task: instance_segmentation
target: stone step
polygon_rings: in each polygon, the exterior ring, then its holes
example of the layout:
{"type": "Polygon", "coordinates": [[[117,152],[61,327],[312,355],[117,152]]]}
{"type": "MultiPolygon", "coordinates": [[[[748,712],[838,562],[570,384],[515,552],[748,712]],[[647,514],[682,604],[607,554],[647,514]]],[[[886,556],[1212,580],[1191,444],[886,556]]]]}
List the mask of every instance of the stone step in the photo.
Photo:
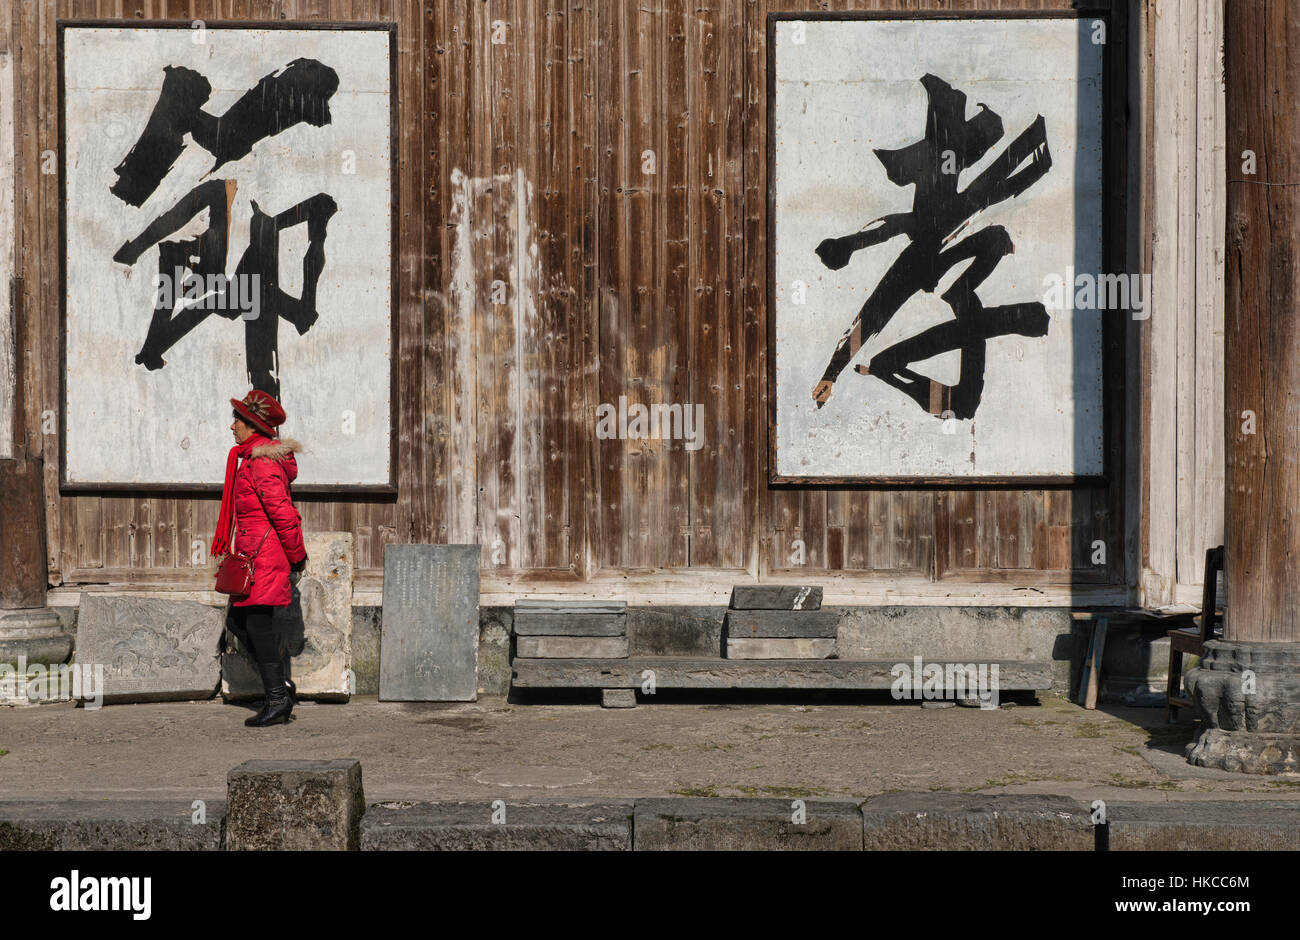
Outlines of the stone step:
{"type": "MultiPolygon", "coordinates": [[[[1095,850],[1098,840],[1088,804],[1071,797],[1045,794],[971,794],[940,792],[892,792],[862,800],[803,797],[793,792],[783,798],[598,798],[588,801],[514,803],[496,799],[380,802],[359,808],[358,838],[338,847],[368,850],[788,850],[792,849],[899,850],[1095,850]]],[[[0,800],[0,851],[98,851],[161,850],[200,851],[233,848],[226,801],[207,800],[202,823],[196,822],[191,800],[126,799],[122,800],[0,800]]],[[[1300,800],[1245,800],[1117,801],[1106,805],[1108,847],[1114,851],[1272,851],[1300,849],[1300,800]]],[[[314,829],[322,819],[306,804],[291,817],[298,828],[314,829]]],[[[298,844],[321,840],[298,836],[298,844]]],[[[284,847],[279,838],[264,847],[284,847]]]]}
{"type": "MultiPolygon", "coordinates": [[[[520,656],[512,660],[513,686],[521,688],[641,688],[644,670],[653,671],[656,688],[717,689],[814,689],[889,690],[897,680],[892,671],[901,664],[894,660],[731,660],[708,657],[648,657],[597,659],[543,659],[520,656]]],[[[998,687],[1005,691],[1050,689],[1053,669],[1051,662],[1001,661],[986,665],[998,667],[998,687]]],[[[971,664],[954,660],[953,667],[971,664]]],[[[935,660],[940,667],[948,664],[935,660]]]]}

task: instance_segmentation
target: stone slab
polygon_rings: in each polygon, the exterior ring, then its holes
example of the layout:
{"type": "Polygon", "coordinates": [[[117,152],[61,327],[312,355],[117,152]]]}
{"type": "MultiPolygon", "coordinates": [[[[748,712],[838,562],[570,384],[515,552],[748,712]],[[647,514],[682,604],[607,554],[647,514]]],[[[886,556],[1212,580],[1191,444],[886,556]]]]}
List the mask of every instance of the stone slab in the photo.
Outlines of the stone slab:
{"type": "Polygon", "coordinates": [[[1109,826],[1109,847],[1113,851],[1300,851],[1300,804],[1295,801],[1188,801],[1166,803],[1106,803],[1109,826]]]}
{"type": "Polygon", "coordinates": [[[822,587],[794,585],[747,585],[733,587],[730,603],[730,608],[740,610],[820,610],[823,594],[822,587]]]}
{"type": "Polygon", "coordinates": [[[726,655],[728,659],[756,659],[771,660],[794,659],[825,659],[833,655],[835,648],[835,639],[783,638],[759,638],[729,637],[725,643],[726,655]]]}
{"type": "Polygon", "coordinates": [[[637,703],[635,689],[601,689],[601,706],[607,708],[635,708],[637,703]]]}
{"type": "Polygon", "coordinates": [[[538,614],[624,614],[628,610],[626,601],[610,600],[566,600],[520,599],[515,602],[514,610],[517,615],[522,612],[538,614]]]}
{"type": "Polygon", "coordinates": [[[227,781],[226,850],[357,850],[360,845],[360,825],[365,808],[360,761],[353,759],[330,760],[250,760],[230,770],[227,781]]]}
{"type": "Polygon", "coordinates": [[[476,545],[389,545],[385,547],[379,700],[384,701],[474,701],[477,697],[477,667],[479,636],[480,547],[476,545]]]}
{"type": "Polygon", "coordinates": [[[606,637],[627,635],[627,617],[621,613],[578,614],[572,613],[541,613],[516,610],[513,622],[514,633],[518,636],[606,637]]]}
{"type": "Polygon", "coordinates": [[[79,665],[103,666],[104,703],[201,699],[215,696],[220,683],[219,646],[224,625],[224,610],[194,602],[85,593],[80,599],[75,660],[79,665]]]}
{"type": "Polygon", "coordinates": [[[803,850],[862,850],[862,817],[856,803],[846,801],[769,799],[679,798],[638,800],[634,808],[633,838],[635,851],[692,850],[717,851],[739,850],[780,851],[803,850]],[[802,812],[803,822],[795,822],[797,812],[802,812]]]}
{"type": "Polygon", "coordinates": [[[591,659],[619,659],[628,656],[628,641],[626,637],[519,636],[516,641],[516,656],[527,658],[591,659]]]}
{"type": "Polygon", "coordinates": [[[407,850],[430,851],[469,850],[534,850],[629,851],[632,847],[632,802],[542,804],[518,803],[485,799],[477,801],[413,802],[378,803],[368,808],[362,823],[361,849],[366,850],[407,850]]]}
{"type": "Polygon", "coordinates": [[[927,792],[883,793],[864,802],[861,807],[865,850],[949,851],[954,850],[1063,850],[1094,851],[1095,837],[1088,807],[1068,797],[1045,795],[991,795],[927,792]]]}
{"type": "MultiPolygon", "coordinates": [[[[640,688],[643,670],[653,670],[657,688],[724,689],[728,688],[889,690],[894,682],[895,661],[839,660],[734,660],[688,657],[641,657],[600,660],[564,659],[531,659],[518,657],[512,662],[513,686],[521,688],[640,688]]],[[[1001,691],[1038,690],[1052,687],[1052,664],[1045,662],[999,661],[999,687],[1001,691]]]]}
{"type": "MultiPolygon", "coordinates": [[[[281,645],[281,652],[300,699],[347,702],[353,691],[353,622],[352,605],[354,562],[352,532],[303,532],[309,560],[293,592],[293,601],[288,607],[275,609],[272,624],[281,645]]],[[[222,695],[228,702],[263,698],[262,683],[253,658],[233,634],[228,634],[228,650],[222,656],[222,695]]]]}
{"type": "Polygon", "coordinates": [[[731,638],[823,638],[836,639],[840,613],[833,609],[808,611],[775,611],[769,610],[747,611],[728,611],[725,623],[727,636],[731,638]]]}
{"type": "Polygon", "coordinates": [[[201,818],[190,800],[129,800],[108,802],[100,800],[56,800],[52,801],[0,801],[0,851],[215,851],[220,849],[226,806],[224,801],[204,800],[201,818]]]}

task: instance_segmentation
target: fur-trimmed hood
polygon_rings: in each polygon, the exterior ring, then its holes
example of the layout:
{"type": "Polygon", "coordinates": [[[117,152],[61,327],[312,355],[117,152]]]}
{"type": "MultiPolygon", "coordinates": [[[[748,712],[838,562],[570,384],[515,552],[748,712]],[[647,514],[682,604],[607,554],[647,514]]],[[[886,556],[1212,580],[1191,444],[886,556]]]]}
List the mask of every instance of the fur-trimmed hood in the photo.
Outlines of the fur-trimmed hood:
{"type": "Polygon", "coordinates": [[[269,440],[265,443],[253,447],[249,453],[250,458],[264,457],[277,460],[284,460],[292,454],[302,451],[302,446],[296,439],[288,438],[269,440]]]}

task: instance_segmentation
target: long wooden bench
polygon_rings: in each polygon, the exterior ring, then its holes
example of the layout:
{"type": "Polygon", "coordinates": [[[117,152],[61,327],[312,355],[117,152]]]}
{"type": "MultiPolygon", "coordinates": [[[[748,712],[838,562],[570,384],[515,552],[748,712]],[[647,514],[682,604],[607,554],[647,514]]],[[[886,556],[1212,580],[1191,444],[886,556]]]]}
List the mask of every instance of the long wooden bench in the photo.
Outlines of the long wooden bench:
{"type": "MultiPolygon", "coordinates": [[[[889,690],[895,685],[898,660],[732,660],[710,657],[638,657],[622,659],[547,659],[515,658],[512,663],[514,688],[526,689],[559,689],[640,690],[648,686],[657,689],[836,690],[889,690]]],[[[997,691],[1039,691],[1052,687],[1052,666],[1050,662],[1001,661],[985,663],[987,676],[992,674],[992,666],[997,665],[997,691]]],[[[925,665],[935,664],[945,668],[962,669],[971,664],[971,660],[925,660],[925,665]]],[[[618,699],[625,706],[636,702],[624,692],[618,699]]]]}

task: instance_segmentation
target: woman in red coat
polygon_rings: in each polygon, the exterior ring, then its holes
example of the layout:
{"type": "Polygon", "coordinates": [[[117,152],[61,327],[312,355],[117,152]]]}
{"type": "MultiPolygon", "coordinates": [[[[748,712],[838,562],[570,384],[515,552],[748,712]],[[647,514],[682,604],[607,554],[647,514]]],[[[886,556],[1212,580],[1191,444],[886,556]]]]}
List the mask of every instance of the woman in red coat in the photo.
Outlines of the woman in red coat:
{"type": "Polygon", "coordinates": [[[296,440],[278,438],[276,429],[286,418],[284,410],[272,396],[255,388],[242,400],[230,399],[235,414],[231,429],[237,442],[228,455],[220,518],[211,553],[220,556],[230,550],[232,513],[234,521],[234,550],[253,556],[253,579],[249,594],[232,597],[226,625],[254,655],[266,694],[261,710],[244,724],[257,727],[289,721],[294,701],[294,687],[286,678],[280,645],[272,627],[273,607],[287,607],[292,601],[291,573],[301,573],[306,557],[300,517],[291,500],[290,485],[298,474],[294,453],[302,449],[296,440]]]}

